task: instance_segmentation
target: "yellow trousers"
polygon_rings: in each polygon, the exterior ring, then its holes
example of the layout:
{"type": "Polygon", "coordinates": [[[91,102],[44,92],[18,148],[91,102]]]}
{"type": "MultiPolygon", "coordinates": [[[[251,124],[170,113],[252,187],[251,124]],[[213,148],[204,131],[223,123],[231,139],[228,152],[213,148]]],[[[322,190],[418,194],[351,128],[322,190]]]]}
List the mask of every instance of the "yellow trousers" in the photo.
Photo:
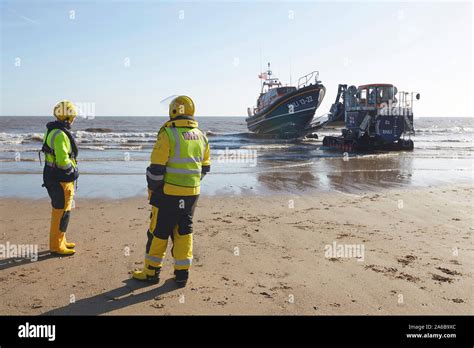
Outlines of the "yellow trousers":
{"type": "MultiPolygon", "coordinates": [[[[163,261],[165,257],[168,243],[168,236],[166,239],[157,237],[155,235],[159,235],[155,230],[157,226],[159,212],[159,208],[152,206],[149,230],[148,231],[148,240],[146,248],[145,267],[148,265],[154,267],[162,267],[163,261]]],[[[193,240],[192,233],[181,235],[178,230],[178,224],[173,229],[171,237],[173,244],[171,252],[175,260],[174,269],[177,270],[188,270],[191,266],[193,255],[193,240]]]]}
{"type": "Polygon", "coordinates": [[[66,243],[67,243],[65,235],[69,221],[70,216],[70,212],[72,208],[72,203],[74,195],[74,182],[58,182],[56,183],[49,183],[46,187],[51,198],[52,205],[52,209],[50,231],[50,250],[56,252],[60,252],[66,249],[66,243]]]}

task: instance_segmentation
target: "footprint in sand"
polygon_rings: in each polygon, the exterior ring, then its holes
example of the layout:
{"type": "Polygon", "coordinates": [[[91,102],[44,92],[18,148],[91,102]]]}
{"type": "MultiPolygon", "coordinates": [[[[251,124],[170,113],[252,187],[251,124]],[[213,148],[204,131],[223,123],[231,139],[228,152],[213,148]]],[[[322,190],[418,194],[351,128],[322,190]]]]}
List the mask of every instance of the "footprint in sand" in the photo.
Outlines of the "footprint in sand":
{"type": "Polygon", "coordinates": [[[285,283],[280,282],[279,285],[280,286],[277,286],[270,288],[270,291],[274,292],[278,290],[288,290],[293,288],[289,286],[285,283]]]}
{"type": "Polygon", "coordinates": [[[419,278],[403,272],[401,272],[400,275],[396,276],[396,278],[406,280],[410,282],[416,283],[417,282],[421,279],[419,278]]]}
{"type": "Polygon", "coordinates": [[[342,262],[342,259],[340,258],[329,258],[328,260],[332,262],[342,262]]]}
{"type": "Polygon", "coordinates": [[[412,255],[407,255],[402,258],[398,258],[397,261],[398,262],[402,264],[404,266],[406,266],[410,264],[416,260],[417,258],[416,256],[412,255]]]}
{"type": "Polygon", "coordinates": [[[365,266],[365,269],[370,269],[375,272],[384,274],[385,275],[393,277],[415,283],[421,280],[420,279],[420,278],[411,275],[404,272],[399,272],[397,268],[392,267],[388,267],[376,265],[367,265],[369,266],[365,266]]]}
{"type": "Polygon", "coordinates": [[[370,269],[375,272],[378,273],[389,273],[393,274],[397,272],[399,270],[395,269],[397,268],[389,267],[374,265],[365,266],[365,269],[370,269]]]}
{"type": "Polygon", "coordinates": [[[439,267],[437,267],[435,268],[446,274],[451,275],[457,275],[461,276],[462,274],[456,271],[447,269],[448,268],[439,267]]]}
{"type": "Polygon", "coordinates": [[[273,298],[272,295],[268,294],[270,293],[264,292],[260,292],[260,295],[262,295],[266,298],[273,298]]]}
{"type": "Polygon", "coordinates": [[[349,233],[341,233],[337,235],[336,239],[341,239],[345,237],[353,237],[355,236],[349,233]]]}
{"type": "Polygon", "coordinates": [[[33,309],[38,309],[43,307],[42,300],[40,299],[34,299],[32,304],[31,307],[33,309]]]}
{"type": "Polygon", "coordinates": [[[452,283],[454,279],[442,276],[436,274],[432,274],[432,279],[439,282],[443,282],[452,283]]]}
{"type": "Polygon", "coordinates": [[[466,302],[462,299],[458,298],[450,299],[453,301],[451,302],[458,303],[462,303],[466,302]]]}
{"type": "Polygon", "coordinates": [[[257,217],[249,217],[245,219],[247,222],[257,222],[261,221],[261,219],[257,217]]]}

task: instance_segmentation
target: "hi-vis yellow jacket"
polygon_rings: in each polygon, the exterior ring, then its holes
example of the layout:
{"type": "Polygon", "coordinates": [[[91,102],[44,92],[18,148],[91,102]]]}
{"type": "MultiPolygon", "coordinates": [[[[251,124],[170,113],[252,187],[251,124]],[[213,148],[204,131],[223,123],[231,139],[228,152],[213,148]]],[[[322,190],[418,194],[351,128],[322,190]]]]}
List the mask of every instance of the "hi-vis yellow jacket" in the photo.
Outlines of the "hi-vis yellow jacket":
{"type": "Polygon", "coordinates": [[[78,154],[78,150],[77,145],[72,135],[61,122],[55,121],[47,123],[47,132],[45,133],[43,145],[41,150],[45,155],[45,165],[43,173],[43,178],[45,182],[55,181],[64,182],[74,182],[79,176],[76,159],[78,154]]]}
{"type": "Polygon", "coordinates": [[[54,155],[49,153],[45,153],[45,157],[46,165],[53,166],[65,170],[69,170],[72,166],[74,169],[77,165],[75,159],[71,156],[72,152],[70,141],[65,133],[59,129],[55,129],[49,133],[45,133],[45,137],[46,139],[45,143],[54,151],[54,155]]]}
{"type": "Polygon", "coordinates": [[[210,149],[208,140],[204,134],[199,130],[197,121],[190,117],[181,117],[166,122],[160,130],[151,155],[151,163],[147,170],[147,180],[149,190],[154,191],[160,189],[163,185],[163,192],[168,195],[181,196],[200,195],[200,180],[204,175],[210,171],[210,149]]]}

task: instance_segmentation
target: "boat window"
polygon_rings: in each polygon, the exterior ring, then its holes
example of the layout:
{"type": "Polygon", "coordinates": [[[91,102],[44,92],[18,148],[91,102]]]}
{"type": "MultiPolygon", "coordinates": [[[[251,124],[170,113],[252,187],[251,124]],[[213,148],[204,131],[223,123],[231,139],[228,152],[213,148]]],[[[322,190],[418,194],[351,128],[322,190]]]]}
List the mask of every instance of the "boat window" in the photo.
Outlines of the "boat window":
{"type": "Polygon", "coordinates": [[[393,100],[394,94],[393,96],[394,88],[391,86],[383,86],[385,87],[381,87],[377,88],[380,90],[380,100],[378,100],[378,103],[385,102],[389,102],[387,101],[393,100]]]}
{"type": "Polygon", "coordinates": [[[280,96],[284,95],[288,93],[290,93],[295,90],[297,89],[294,87],[281,87],[277,89],[278,95],[280,96]]]}
{"type": "Polygon", "coordinates": [[[379,99],[381,98],[377,95],[379,92],[379,90],[375,87],[369,87],[368,90],[368,104],[375,104],[376,102],[376,98],[379,99]]]}
{"type": "Polygon", "coordinates": [[[363,89],[359,91],[358,96],[359,94],[358,98],[359,96],[359,101],[361,104],[365,104],[367,99],[367,90],[365,89],[363,89]]]}

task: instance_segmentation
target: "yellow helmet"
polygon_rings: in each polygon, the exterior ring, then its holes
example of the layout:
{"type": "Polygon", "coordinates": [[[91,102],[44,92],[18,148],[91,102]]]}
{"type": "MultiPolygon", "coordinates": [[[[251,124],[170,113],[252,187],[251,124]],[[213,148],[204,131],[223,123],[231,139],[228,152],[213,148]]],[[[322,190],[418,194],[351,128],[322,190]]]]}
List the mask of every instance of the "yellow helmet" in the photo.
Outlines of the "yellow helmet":
{"type": "Polygon", "coordinates": [[[186,96],[178,96],[172,100],[169,106],[169,115],[171,119],[175,118],[179,116],[194,116],[195,108],[193,100],[190,97],[186,96]]]}
{"type": "Polygon", "coordinates": [[[55,105],[53,113],[56,118],[60,121],[70,123],[72,123],[77,115],[77,111],[76,108],[73,103],[67,100],[64,100],[59,102],[55,105]]]}

